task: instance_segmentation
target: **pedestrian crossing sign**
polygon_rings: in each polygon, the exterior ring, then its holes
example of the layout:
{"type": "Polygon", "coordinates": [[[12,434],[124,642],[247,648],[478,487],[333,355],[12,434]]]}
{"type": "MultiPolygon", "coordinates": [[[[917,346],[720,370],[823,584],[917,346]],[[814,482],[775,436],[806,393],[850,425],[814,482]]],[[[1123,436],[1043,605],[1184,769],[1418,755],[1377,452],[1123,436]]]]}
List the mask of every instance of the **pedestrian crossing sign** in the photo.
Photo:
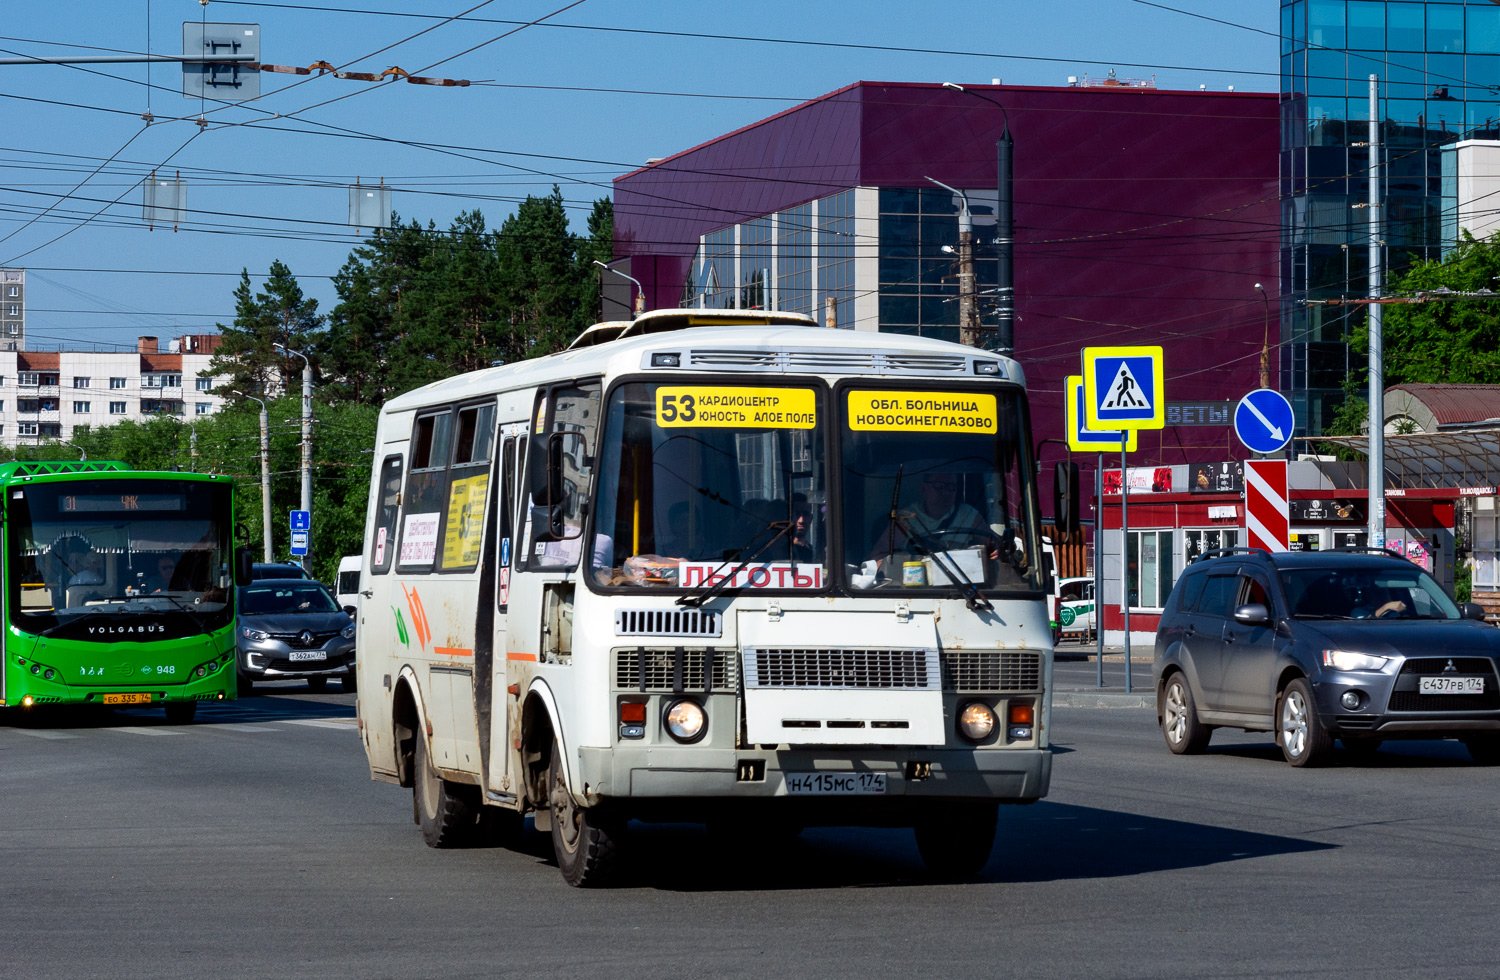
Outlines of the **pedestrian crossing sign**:
{"type": "Polygon", "coordinates": [[[1165,405],[1163,351],[1161,346],[1136,346],[1132,347],[1091,347],[1082,350],[1085,418],[1083,423],[1089,430],[1106,431],[1161,429],[1165,424],[1165,405]]]}
{"type": "Polygon", "coordinates": [[[1069,449],[1080,452],[1134,452],[1137,444],[1137,434],[1135,429],[1109,432],[1095,432],[1084,425],[1085,410],[1084,405],[1083,380],[1081,376],[1070,376],[1065,379],[1065,398],[1069,449]]]}

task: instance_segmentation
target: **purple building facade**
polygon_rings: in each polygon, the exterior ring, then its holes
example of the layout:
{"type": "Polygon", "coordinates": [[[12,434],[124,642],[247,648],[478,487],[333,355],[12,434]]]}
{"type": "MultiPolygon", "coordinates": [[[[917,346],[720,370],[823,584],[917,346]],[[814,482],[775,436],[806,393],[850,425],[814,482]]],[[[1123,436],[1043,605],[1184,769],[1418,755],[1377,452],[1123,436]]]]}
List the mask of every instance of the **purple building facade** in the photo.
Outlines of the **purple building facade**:
{"type": "MultiPolygon", "coordinates": [[[[1066,457],[1064,379],[1080,373],[1080,349],[1099,346],[1162,345],[1167,403],[1233,401],[1262,384],[1263,356],[1268,352],[1269,385],[1278,385],[1278,96],[1274,93],[1173,91],[1130,85],[1071,87],[967,86],[967,93],[932,84],[859,82],[615,179],[615,267],[641,282],[646,306],[768,307],[806,312],[841,328],[958,337],[957,268],[952,249],[958,238],[959,198],[936,182],[964,192],[973,215],[981,324],[994,327],[996,159],[996,141],[1007,122],[1014,141],[1014,347],[1032,392],[1033,420],[1044,463],[1066,457]]],[[[1130,466],[1167,466],[1247,457],[1228,425],[1173,425],[1142,434],[1130,466]]],[[[1077,460],[1092,471],[1091,455],[1077,460]]]]}

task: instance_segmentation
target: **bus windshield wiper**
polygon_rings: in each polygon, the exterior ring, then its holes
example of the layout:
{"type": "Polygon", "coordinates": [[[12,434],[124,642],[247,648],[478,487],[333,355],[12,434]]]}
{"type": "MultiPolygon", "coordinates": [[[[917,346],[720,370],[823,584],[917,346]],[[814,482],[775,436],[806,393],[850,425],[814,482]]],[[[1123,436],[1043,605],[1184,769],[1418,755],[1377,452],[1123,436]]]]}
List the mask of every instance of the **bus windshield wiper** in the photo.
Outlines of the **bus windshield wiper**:
{"type": "Polygon", "coordinates": [[[724,591],[740,572],[754,562],[780,540],[790,534],[794,523],[787,521],[773,521],[766,524],[756,535],[775,529],[775,533],[749,555],[741,560],[726,574],[721,577],[716,578],[729,562],[722,562],[709,576],[709,584],[692,594],[679,597],[675,604],[697,608],[715,596],[724,591]]]}
{"type": "Polygon", "coordinates": [[[937,546],[929,536],[918,530],[904,514],[893,510],[892,523],[905,535],[907,542],[917,553],[927,555],[958,590],[971,610],[980,611],[993,611],[993,604],[981,594],[977,586],[956,561],[943,549],[937,546]]]}

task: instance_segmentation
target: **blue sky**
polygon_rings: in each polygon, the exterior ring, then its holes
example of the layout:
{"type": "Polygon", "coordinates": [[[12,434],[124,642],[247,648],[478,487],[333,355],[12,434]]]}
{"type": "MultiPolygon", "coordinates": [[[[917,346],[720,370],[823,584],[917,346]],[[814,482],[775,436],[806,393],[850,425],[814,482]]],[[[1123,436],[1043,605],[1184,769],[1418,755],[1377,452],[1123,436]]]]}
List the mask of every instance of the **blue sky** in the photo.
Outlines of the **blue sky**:
{"type": "Polygon", "coordinates": [[[210,332],[233,319],[233,290],[244,268],[256,284],[276,258],[286,263],[325,313],[337,300],[330,281],[362,234],[346,226],[349,184],[385,182],[400,216],[445,228],[458,212],[478,208],[496,228],[527,194],[545,195],[558,184],[578,226],[617,175],[858,80],[1062,85],[1072,76],[1154,79],[1158,87],[1275,91],[1277,4],[1200,0],[950,0],[943,4],[890,0],[756,0],[752,4],[683,0],[342,0],[260,3],[225,0],[89,0],[8,4],[0,38],[0,59],[181,53],[184,21],[259,24],[263,63],[304,66],[323,60],[344,70],[379,73],[395,65],[413,74],[471,80],[464,88],[262,73],[260,99],[228,107],[182,96],[181,69],[169,64],[0,65],[0,265],[27,268],[30,348],[132,348],[137,336],[210,332]],[[188,219],[179,230],[145,227],[140,181],[152,172],[186,181],[188,219]]]}

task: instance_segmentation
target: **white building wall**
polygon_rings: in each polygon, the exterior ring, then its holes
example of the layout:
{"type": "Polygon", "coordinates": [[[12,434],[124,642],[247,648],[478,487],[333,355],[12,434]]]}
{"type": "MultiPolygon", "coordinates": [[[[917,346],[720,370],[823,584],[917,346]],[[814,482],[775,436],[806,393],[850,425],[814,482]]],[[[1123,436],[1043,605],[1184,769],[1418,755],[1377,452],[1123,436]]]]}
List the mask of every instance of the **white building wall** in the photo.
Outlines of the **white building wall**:
{"type": "MultiPolygon", "coordinates": [[[[224,398],[198,388],[198,372],[207,369],[211,354],[182,354],[181,365],[181,387],[143,387],[142,358],[137,351],[120,352],[66,351],[59,354],[58,384],[54,386],[20,388],[16,352],[0,350],[0,443],[8,447],[72,440],[74,433],[84,426],[97,429],[128,420],[140,422],[155,416],[142,411],[142,401],[181,400],[182,413],[172,415],[186,422],[216,413],[224,404],[224,398]],[[20,413],[18,406],[21,399],[54,396],[58,399],[57,411],[20,413]],[[25,424],[51,422],[60,424],[60,435],[55,438],[21,432],[25,424]]],[[[224,384],[228,378],[221,376],[210,379],[210,386],[224,384]]]]}

